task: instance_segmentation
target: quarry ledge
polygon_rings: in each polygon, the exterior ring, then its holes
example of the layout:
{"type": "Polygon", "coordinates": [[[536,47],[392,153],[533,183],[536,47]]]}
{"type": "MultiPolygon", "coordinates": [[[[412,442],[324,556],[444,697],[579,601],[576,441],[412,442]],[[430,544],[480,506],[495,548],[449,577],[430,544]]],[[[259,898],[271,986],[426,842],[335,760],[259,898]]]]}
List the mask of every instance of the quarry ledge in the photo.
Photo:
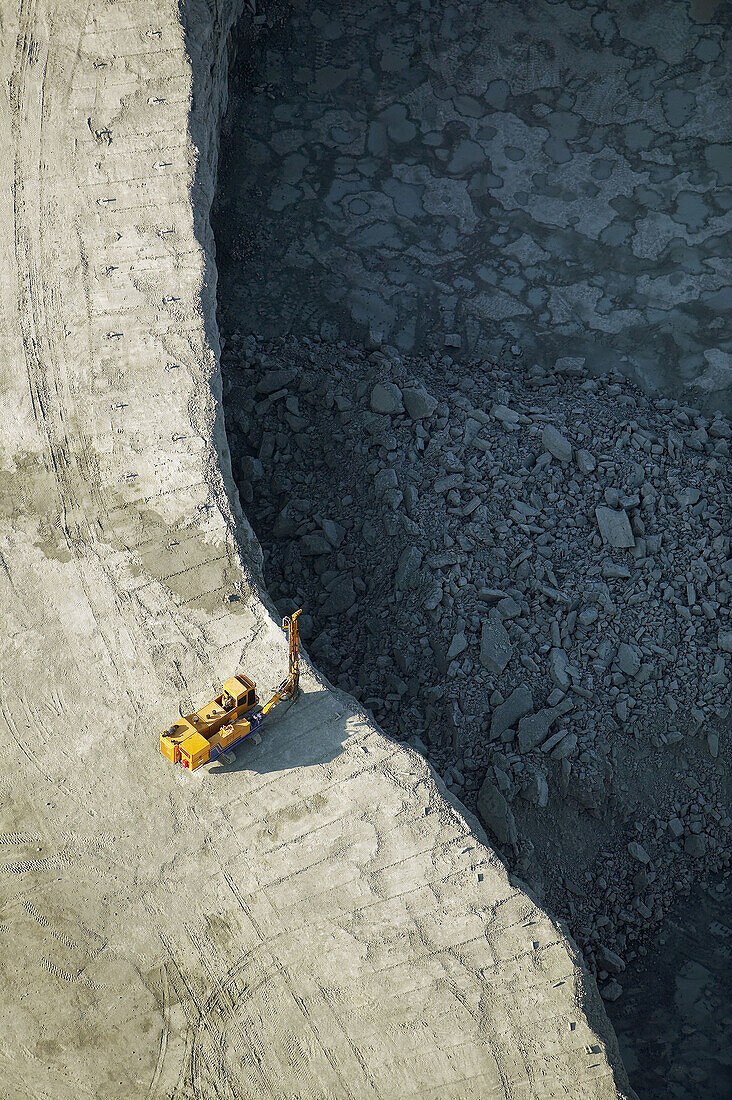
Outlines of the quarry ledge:
{"type": "Polygon", "coordinates": [[[1,288],[7,354],[0,380],[18,414],[3,440],[2,595],[8,627],[0,651],[3,689],[0,742],[13,767],[5,801],[9,922],[15,946],[0,965],[8,996],[2,1012],[8,1088],[19,1096],[214,1096],[224,1082],[254,1098],[296,1091],[303,1096],[502,1095],[605,1097],[632,1095],[598,994],[567,935],[515,883],[421,758],[385,739],[351,700],[306,666],[303,698],[231,766],[184,776],[157,753],[157,733],[238,667],[269,687],[286,665],[286,648],[261,581],[261,553],[237,500],[223,422],[210,210],[216,176],[218,128],[226,95],[226,42],[238,8],[200,2],[166,3],[42,2],[31,11],[11,3],[0,64],[15,94],[0,124],[8,149],[2,193],[17,199],[0,210],[9,238],[1,288]],[[289,1081],[283,1081],[282,1050],[299,1051],[289,1081]],[[168,58],[155,69],[145,59],[152,48],[168,58]],[[27,675],[32,662],[45,668],[42,680],[27,675]]]}

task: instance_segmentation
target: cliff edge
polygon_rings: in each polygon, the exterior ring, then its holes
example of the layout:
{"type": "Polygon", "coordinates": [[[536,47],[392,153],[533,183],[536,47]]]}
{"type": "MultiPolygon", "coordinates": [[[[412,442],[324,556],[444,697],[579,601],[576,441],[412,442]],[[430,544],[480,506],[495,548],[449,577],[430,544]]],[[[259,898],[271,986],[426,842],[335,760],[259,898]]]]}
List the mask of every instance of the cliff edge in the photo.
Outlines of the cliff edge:
{"type": "Polygon", "coordinates": [[[285,674],[287,646],[261,585],[260,552],[235,498],[219,397],[214,274],[208,216],[215,181],[216,130],[225,94],[226,36],[236,14],[233,6],[158,0],[9,0],[3,11],[0,224],[0,383],[6,417],[0,450],[0,600],[4,609],[0,656],[0,742],[2,746],[2,984],[2,1077],[7,1097],[461,1097],[610,1097],[629,1092],[612,1031],[571,942],[520,888],[442,794],[423,759],[383,738],[355,703],[306,668],[303,699],[272,722],[259,745],[246,745],[236,765],[186,774],[159,755],[158,733],[182,707],[201,705],[237,667],[254,677],[263,696],[285,674]]]}

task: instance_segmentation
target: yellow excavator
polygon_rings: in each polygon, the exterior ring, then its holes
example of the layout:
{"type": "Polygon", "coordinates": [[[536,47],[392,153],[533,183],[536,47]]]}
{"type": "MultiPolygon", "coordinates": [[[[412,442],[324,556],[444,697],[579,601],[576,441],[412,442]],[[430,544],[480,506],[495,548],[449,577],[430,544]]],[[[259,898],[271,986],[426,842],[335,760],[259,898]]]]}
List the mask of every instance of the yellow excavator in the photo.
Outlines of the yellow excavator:
{"type": "Polygon", "coordinates": [[[289,637],[289,674],[265,705],[254,714],[253,709],[257,703],[255,683],[240,673],[223,682],[223,692],[212,701],[198,710],[180,719],[160,735],[160,751],[172,762],[192,771],[234,749],[259,727],[270,710],[283,699],[295,700],[299,693],[299,638],[298,619],[301,609],[283,619],[282,627],[289,637]]]}

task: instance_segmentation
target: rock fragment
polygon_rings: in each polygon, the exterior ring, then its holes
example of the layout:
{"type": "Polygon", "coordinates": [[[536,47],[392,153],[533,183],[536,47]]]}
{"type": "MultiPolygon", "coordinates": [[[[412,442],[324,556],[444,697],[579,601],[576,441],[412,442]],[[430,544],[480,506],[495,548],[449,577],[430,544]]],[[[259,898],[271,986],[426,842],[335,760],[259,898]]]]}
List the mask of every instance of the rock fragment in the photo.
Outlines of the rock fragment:
{"type": "Polygon", "coordinates": [[[567,463],[571,461],[573,453],[573,449],[571,443],[552,424],[546,424],[542,433],[542,443],[546,451],[558,460],[562,462],[567,463]]]}
{"type": "Polygon", "coordinates": [[[526,684],[522,683],[511,692],[507,699],[494,710],[491,721],[490,736],[493,741],[498,738],[507,730],[513,728],[518,721],[533,710],[533,699],[531,690],[526,684]]]}
{"type": "Polygon", "coordinates": [[[248,455],[243,455],[239,462],[239,466],[241,477],[246,481],[252,483],[260,481],[264,476],[264,469],[262,461],[258,458],[248,455]]]}
{"type": "Polygon", "coordinates": [[[488,620],[483,623],[481,638],[480,660],[483,667],[494,674],[502,672],[510,660],[513,649],[508,633],[500,620],[492,615],[488,620]]]}
{"type": "Polygon", "coordinates": [[[596,506],[595,513],[600,533],[605,543],[616,548],[628,548],[634,546],[635,538],[627,515],[624,511],[602,506],[596,506]]]}
{"type": "Polygon", "coordinates": [[[586,374],[585,365],[586,359],[582,357],[567,356],[558,358],[555,362],[554,368],[556,372],[567,377],[573,377],[577,378],[582,377],[586,374]]]}
{"type": "Polygon", "coordinates": [[[385,467],[377,471],[374,477],[374,486],[377,491],[383,494],[389,490],[397,488],[398,484],[398,479],[396,470],[391,467],[385,467]]]}
{"type": "Polygon", "coordinates": [[[531,714],[521,718],[518,728],[518,747],[520,752],[525,753],[540,745],[546,738],[553,720],[553,716],[551,710],[543,709],[535,714],[531,714]]]}
{"type": "Polygon", "coordinates": [[[514,427],[518,425],[519,419],[519,413],[512,409],[506,406],[498,404],[493,406],[491,410],[492,415],[507,427],[514,427]]]}
{"type": "Polygon", "coordinates": [[[634,859],[643,864],[647,864],[650,863],[650,856],[642,845],[635,841],[633,841],[628,844],[627,849],[629,853],[634,859]]]}
{"type": "Polygon", "coordinates": [[[570,678],[567,671],[568,659],[564,649],[557,647],[553,647],[550,652],[549,659],[549,667],[550,675],[554,683],[560,688],[565,689],[569,687],[570,683],[570,678]]]}
{"type": "Polygon", "coordinates": [[[687,487],[676,492],[676,498],[680,506],[684,508],[692,506],[698,503],[702,492],[696,487],[687,487]]]}
{"type": "Polygon", "coordinates": [[[604,969],[613,974],[620,974],[625,970],[626,965],[623,959],[613,950],[601,944],[597,954],[598,960],[604,969]]]}
{"type": "Polygon", "coordinates": [[[321,523],[321,527],[329,543],[336,549],[342,545],[346,532],[344,527],[337,523],[328,519],[324,519],[321,523]]]}
{"type": "Polygon", "coordinates": [[[596,462],[592,454],[585,449],[578,449],[576,456],[577,465],[581,473],[588,475],[594,471],[596,467],[596,462]]]}
{"type": "Polygon", "coordinates": [[[382,415],[395,415],[404,411],[402,392],[396,384],[389,382],[384,383],[377,383],[372,389],[370,401],[372,411],[382,415]]]}
{"type": "Polygon", "coordinates": [[[521,612],[521,606],[513,597],[507,596],[499,601],[497,605],[498,610],[504,619],[511,619],[517,617],[521,612]]]}
{"type": "Polygon", "coordinates": [[[434,490],[436,493],[443,494],[448,492],[452,489],[458,488],[463,482],[465,477],[460,473],[451,473],[437,478],[434,484],[434,490]]]}
{"type": "Polygon", "coordinates": [[[298,525],[289,506],[286,504],[277,516],[272,529],[273,538],[282,539],[291,538],[296,534],[298,525]]]}
{"type": "Polygon", "coordinates": [[[637,646],[626,643],[621,643],[618,650],[617,663],[620,669],[625,675],[634,677],[639,673],[641,666],[641,653],[637,646]]]}
{"type": "Polygon", "coordinates": [[[705,854],[707,843],[707,838],[702,834],[692,834],[685,837],[684,844],[684,850],[686,854],[697,858],[705,854]]]}
{"type": "Polygon", "coordinates": [[[423,557],[422,551],[417,547],[412,545],[406,547],[400,555],[395,576],[395,587],[401,590],[413,586],[418,572],[422,563],[423,557]]]}
{"type": "Polygon", "coordinates": [[[506,799],[491,779],[486,777],[482,784],[477,797],[477,808],[480,816],[486,826],[502,845],[508,845],[515,846],[517,841],[517,832],[515,819],[512,811],[506,799]]]}
{"type": "Polygon", "coordinates": [[[536,768],[531,768],[529,778],[522,792],[523,797],[528,801],[541,808],[546,807],[548,803],[549,791],[547,777],[543,770],[536,768]]]}
{"type": "Polygon", "coordinates": [[[467,639],[464,631],[457,631],[453,638],[447,652],[447,660],[450,661],[454,659],[464,652],[468,645],[467,639]]]}
{"type": "Polygon", "coordinates": [[[332,550],[332,545],[323,533],[318,532],[306,534],[299,540],[301,551],[303,555],[313,557],[330,553],[332,550]]]}
{"type": "Polygon", "coordinates": [[[551,758],[555,760],[563,760],[570,756],[577,747],[578,741],[578,737],[576,733],[569,733],[559,741],[559,742],[551,751],[551,758]]]}
{"type": "Polygon", "coordinates": [[[425,388],[421,387],[407,387],[402,391],[403,401],[407,412],[413,421],[429,419],[434,415],[438,403],[437,399],[430,395],[425,388]]]}

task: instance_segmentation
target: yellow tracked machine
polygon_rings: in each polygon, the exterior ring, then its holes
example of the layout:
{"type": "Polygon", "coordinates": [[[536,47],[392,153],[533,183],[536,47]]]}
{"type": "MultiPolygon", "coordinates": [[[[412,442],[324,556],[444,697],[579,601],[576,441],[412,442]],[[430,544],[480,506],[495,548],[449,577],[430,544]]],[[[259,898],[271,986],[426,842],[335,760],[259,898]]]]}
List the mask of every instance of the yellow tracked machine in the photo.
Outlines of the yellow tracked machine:
{"type": "Polygon", "coordinates": [[[284,618],[282,625],[289,638],[289,674],[265,705],[254,714],[253,709],[257,703],[255,683],[239,673],[224,682],[223,692],[207,705],[180,719],[160,735],[160,751],[171,761],[189,770],[193,770],[235,748],[260,726],[268,712],[283,699],[295,700],[299,692],[299,634],[297,622],[301,609],[284,618]]]}

